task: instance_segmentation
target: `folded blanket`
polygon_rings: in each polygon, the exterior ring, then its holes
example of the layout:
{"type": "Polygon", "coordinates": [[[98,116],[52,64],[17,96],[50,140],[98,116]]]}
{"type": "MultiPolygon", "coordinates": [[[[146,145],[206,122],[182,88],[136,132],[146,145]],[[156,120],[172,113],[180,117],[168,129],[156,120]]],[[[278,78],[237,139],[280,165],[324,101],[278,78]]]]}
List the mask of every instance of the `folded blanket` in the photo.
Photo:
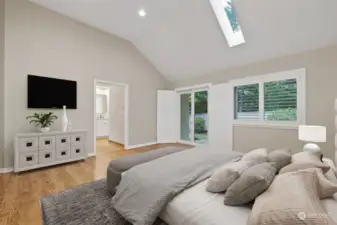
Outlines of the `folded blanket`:
{"type": "Polygon", "coordinates": [[[227,151],[223,149],[214,150],[207,147],[198,147],[151,161],[134,167],[126,172],[123,176],[115,195],[112,199],[112,204],[116,211],[122,215],[127,220],[134,225],[152,225],[160,213],[175,196],[184,190],[210,177],[216,168],[226,163],[239,160],[242,154],[237,152],[227,151]]]}

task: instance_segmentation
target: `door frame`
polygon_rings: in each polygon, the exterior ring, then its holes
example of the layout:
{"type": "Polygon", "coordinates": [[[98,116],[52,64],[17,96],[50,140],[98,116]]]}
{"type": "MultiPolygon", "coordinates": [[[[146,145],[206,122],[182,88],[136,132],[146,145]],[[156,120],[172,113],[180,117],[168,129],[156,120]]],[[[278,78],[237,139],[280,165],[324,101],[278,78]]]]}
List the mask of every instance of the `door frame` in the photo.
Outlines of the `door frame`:
{"type": "Polygon", "coordinates": [[[207,114],[209,111],[209,91],[212,85],[212,83],[205,83],[205,84],[190,86],[175,89],[175,91],[179,97],[179,102],[178,100],[179,108],[179,135],[179,139],[177,142],[185,144],[196,145],[194,146],[205,145],[196,143],[194,139],[195,137],[195,128],[194,130],[195,122],[195,103],[194,105],[195,99],[195,94],[196,92],[207,91],[207,114]],[[191,118],[193,118],[193,122],[191,125],[192,139],[191,141],[181,140],[181,132],[180,134],[181,128],[181,114],[180,116],[181,110],[180,112],[181,96],[183,94],[187,94],[187,93],[191,94],[191,118]]]}
{"type": "MultiPolygon", "coordinates": [[[[96,87],[100,84],[102,84],[108,86],[119,86],[124,88],[124,148],[127,149],[129,148],[129,86],[128,84],[120,83],[112,81],[102,80],[98,79],[94,79],[94,97],[93,95],[94,101],[93,109],[94,121],[94,133],[93,137],[94,141],[94,155],[96,155],[96,132],[97,134],[96,127],[96,87]]],[[[109,120],[110,122],[110,117],[109,120]]]]}

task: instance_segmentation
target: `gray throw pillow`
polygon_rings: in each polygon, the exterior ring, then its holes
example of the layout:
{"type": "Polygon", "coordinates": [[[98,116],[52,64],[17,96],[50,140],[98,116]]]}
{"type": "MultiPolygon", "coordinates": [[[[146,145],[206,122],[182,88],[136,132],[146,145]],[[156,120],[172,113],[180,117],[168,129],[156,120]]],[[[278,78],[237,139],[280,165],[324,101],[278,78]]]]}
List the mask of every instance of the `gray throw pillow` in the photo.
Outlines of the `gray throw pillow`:
{"type": "Polygon", "coordinates": [[[275,176],[276,172],[276,168],[275,163],[266,162],[266,163],[258,164],[243,172],[239,179],[238,179],[230,186],[225,194],[225,198],[224,201],[225,205],[236,206],[242,205],[248,203],[252,201],[259,195],[265,191],[269,187],[275,176]]]}
{"type": "Polygon", "coordinates": [[[291,159],[292,157],[290,151],[287,149],[279,149],[273,151],[268,154],[268,161],[276,163],[276,167],[277,171],[278,171],[284,167],[291,163],[291,159]]]}
{"type": "Polygon", "coordinates": [[[253,161],[244,161],[243,160],[236,162],[228,163],[221,167],[217,170],[215,172],[208,180],[206,186],[206,190],[209,192],[216,193],[223,192],[227,190],[231,184],[235,182],[245,170],[252,166],[258,164],[253,161]]]}
{"type": "Polygon", "coordinates": [[[268,161],[268,156],[267,158],[268,153],[267,149],[263,148],[259,148],[261,149],[256,149],[249,152],[244,155],[241,160],[249,161],[253,161],[257,163],[263,163],[268,161]]]}

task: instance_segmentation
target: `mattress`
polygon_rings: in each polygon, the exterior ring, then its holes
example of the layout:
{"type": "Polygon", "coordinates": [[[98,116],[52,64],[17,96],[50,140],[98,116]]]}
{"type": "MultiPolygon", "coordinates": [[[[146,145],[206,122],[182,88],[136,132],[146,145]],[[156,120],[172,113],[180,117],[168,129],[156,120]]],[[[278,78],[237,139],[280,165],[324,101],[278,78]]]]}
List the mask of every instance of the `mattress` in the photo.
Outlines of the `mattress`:
{"type": "MultiPolygon", "coordinates": [[[[248,205],[243,207],[233,207],[224,205],[224,194],[216,194],[205,191],[206,180],[186,190],[174,198],[161,213],[160,218],[168,224],[171,225],[246,225],[251,209],[252,205],[248,205]]],[[[337,222],[337,194],[332,198],[321,200],[322,205],[335,222],[337,222]]]]}

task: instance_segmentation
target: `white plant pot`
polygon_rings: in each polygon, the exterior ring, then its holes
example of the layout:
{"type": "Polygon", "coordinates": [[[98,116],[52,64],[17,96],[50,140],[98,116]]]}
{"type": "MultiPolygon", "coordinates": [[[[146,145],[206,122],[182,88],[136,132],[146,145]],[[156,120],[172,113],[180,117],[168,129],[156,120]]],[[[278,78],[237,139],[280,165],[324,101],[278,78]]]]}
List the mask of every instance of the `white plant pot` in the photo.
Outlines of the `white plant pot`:
{"type": "Polygon", "coordinates": [[[41,127],[40,130],[41,133],[45,133],[50,131],[50,127],[41,127]]]}

